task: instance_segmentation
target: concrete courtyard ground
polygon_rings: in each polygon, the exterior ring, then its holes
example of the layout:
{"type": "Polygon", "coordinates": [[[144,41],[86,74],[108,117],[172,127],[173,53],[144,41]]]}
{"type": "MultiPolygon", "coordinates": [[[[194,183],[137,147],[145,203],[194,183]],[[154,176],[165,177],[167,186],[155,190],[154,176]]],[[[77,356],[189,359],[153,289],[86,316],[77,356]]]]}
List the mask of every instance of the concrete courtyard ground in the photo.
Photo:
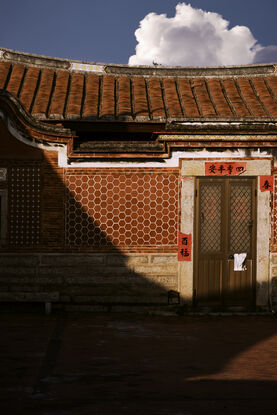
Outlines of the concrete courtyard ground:
{"type": "Polygon", "coordinates": [[[112,314],[69,314],[57,313],[47,316],[39,309],[36,313],[1,311],[0,318],[1,341],[0,348],[0,414],[68,415],[137,414],[181,415],[216,414],[275,414],[277,406],[277,317],[270,316],[151,316],[112,314]]]}

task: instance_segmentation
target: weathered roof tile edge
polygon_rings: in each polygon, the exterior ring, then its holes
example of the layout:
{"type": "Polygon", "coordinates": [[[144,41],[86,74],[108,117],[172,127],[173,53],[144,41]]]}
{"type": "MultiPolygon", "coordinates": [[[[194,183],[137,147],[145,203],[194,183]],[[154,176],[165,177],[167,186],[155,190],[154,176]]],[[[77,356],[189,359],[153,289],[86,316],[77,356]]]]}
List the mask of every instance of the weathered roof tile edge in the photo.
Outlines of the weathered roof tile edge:
{"type": "Polygon", "coordinates": [[[148,66],[145,65],[131,66],[127,64],[111,64],[107,63],[91,62],[83,60],[57,58],[17,51],[1,47],[0,50],[0,59],[4,61],[42,68],[51,68],[56,70],[60,70],[88,72],[88,67],[92,67],[91,72],[98,73],[104,73],[113,75],[150,76],[161,77],[171,76],[181,76],[185,77],[200,76],[210,77],[229,76],[241,76],[273,74],[277,72],[277,63],[252,64],[246,65],[216,66],[198,67],[182,66],[162,66],[158,65],[148,66]]]}
{"type": "Polygon", "coordinates": [[[227,119],[232,120],[277,119],[277,66],[273,64],[245,65],[240,66],[196,68],[188,67],[172,67],[113,65],[82,62],[23,53],[2,48],[0,52],[0,89],[11,93],[24,107],[30,115],[45,122],[75,121],[98,122],[126,122],[148,123],[193,120],[227,119]]]}

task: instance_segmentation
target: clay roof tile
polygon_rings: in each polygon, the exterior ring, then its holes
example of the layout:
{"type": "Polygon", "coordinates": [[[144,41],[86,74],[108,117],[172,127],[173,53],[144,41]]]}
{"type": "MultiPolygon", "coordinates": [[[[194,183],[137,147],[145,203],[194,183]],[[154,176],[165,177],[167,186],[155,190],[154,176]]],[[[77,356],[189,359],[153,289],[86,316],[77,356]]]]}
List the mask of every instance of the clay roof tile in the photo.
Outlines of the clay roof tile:
{"type": "Polygon", "coordinates": [[[134,67],[126,65],[109,65],[79,62],[28,54],[2,49],[0,49],[0,88],[15,96],[30,114],[41,119],[89,120],[152,121],[184,120],[197,119],[202,120],[227,118],[231,120],[242,119],[270,118],[277,116],[277,79],[276,66],[272,64],[225,67],[209,67],[205,68],[145,66],[134,67]]]}

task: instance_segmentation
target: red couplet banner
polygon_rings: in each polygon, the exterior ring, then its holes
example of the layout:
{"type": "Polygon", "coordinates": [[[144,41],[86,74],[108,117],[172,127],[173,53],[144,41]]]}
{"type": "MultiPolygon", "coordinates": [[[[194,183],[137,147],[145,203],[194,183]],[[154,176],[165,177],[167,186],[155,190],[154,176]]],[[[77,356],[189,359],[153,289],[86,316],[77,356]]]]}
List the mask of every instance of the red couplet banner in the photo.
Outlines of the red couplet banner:
{"type": "Polygon", "coordinates": [[[186,234],[179,232],[178,237],[178,261],[191,261],[191,234],[186,234]]]}
{"type": "Polygon", "coordinates": [[[246,171],[246,162],[206,162],[205,165],[205,175],[208,176],[236,176],[241,174],[246,171]]]}
{"type": "Polygon", "coordinates": [[[268,191],[273,191],[273,176],[260,176],[260,188],[261,192],[268,191]]]}

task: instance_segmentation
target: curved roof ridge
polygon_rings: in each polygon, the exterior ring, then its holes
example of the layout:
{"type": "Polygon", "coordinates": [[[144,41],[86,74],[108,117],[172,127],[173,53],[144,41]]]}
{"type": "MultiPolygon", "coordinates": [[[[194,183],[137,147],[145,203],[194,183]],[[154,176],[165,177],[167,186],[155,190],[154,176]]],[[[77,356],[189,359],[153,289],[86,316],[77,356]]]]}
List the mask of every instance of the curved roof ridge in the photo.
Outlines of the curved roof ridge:
{"type": "Polygon", "coordinates": [[[104,121],[168,122],[174,120],[188,120],[192,119],[207,120],[214,118],[219,120],[223,118],[236,120],[242,118],[246,120],[258,118],[268,119],[277,118],[277,64],[268,64],[215,67],[185,67],[135,66],[111,64],[86,63],[82,61],[53,58],[19,52],[0,48],[0,88],[14,95],[35,119],[57,121],[63,120],[104,121]]]}
{"type": "Polygon", "coordinates": [[[250,64],[246,65],[210,66],[186,66],[138,65],[136,66],[125,64],[101,63],[99,62],[73,59],[68,59],[45,56],[44,55],[28,53],[0,47],[0,59],[6,61],[13,63],[17,63],[29,66],[36,66],[42,68],[48,68],[72,71],[93,72],[97,72],[116,75],[165,76],[225,76],[231,75],[235,76],[272,74],[277,72],[277,63],[250,64]]]}

